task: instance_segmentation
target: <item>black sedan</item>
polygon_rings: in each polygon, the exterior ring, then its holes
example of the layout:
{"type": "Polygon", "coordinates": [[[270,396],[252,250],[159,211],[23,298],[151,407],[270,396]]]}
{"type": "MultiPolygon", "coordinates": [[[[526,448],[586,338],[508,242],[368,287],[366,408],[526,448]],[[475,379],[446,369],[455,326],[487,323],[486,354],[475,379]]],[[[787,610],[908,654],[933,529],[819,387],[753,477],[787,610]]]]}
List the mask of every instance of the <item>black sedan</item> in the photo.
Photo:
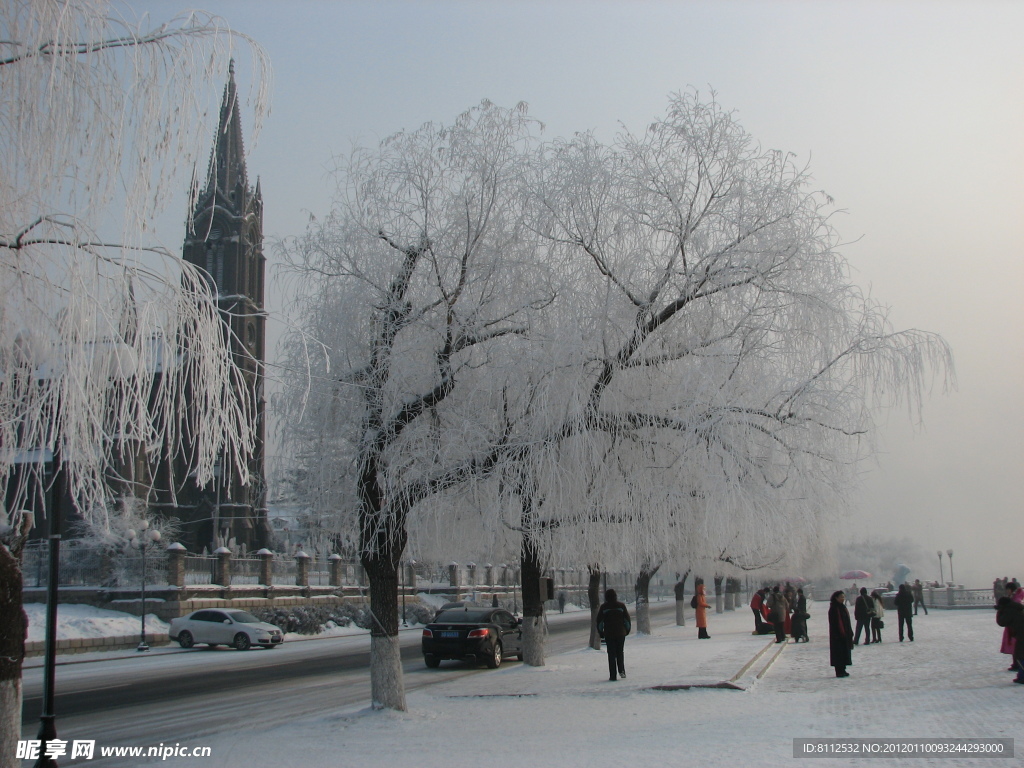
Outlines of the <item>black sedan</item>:
{"type": "Polygon", "coordinates": [[[487,664],[489,668],[497,668],[505,657],[516,656],[521,662],[523,658],[522,637],[522,620],[514,617],[506,610],[499,608],[472,608],[467,606],[442,610],[423,631],[422,648],[426,665],[432,668],[437,668],[442,660],[474,658],[487,664]]]}

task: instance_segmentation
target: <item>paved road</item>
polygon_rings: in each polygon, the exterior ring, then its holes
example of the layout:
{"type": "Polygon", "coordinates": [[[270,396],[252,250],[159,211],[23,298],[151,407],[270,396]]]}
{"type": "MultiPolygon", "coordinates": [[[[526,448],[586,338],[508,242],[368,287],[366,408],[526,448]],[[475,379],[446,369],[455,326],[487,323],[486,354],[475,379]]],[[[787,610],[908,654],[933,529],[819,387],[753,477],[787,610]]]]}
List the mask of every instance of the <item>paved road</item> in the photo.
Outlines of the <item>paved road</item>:
{"type": "MultiPolygon", "coordinates": [[[[173,649],[165,652],[83,663],[62,664],[58,668],[56,706],[58,733],[61,739],[95,739],[98,745],[202,744],[202,736],[231,730],[240,724],[252,728],[370,702],[369,643],[366,635],[289,642],[273,650],[254,649],[245,653],[227,649],[173,649]]],[[[420,627],[400,632],[406,691],[467,675],[486,674],[486,670],[464,662],[445,662],[440,669],[428,670],[423,664],[420,648],[420,627]]],[[[584,647],[589,639],[589,611],[551,618],[547,648],[548,655],[584,647]]],[[[42,670],[35,667],[24,672],[23,738],[35,738],[41,706],[42,670]]],[[[661,622],[674,616],[674,603],[652,603],[652,621],[661,622]]],[[[113,761],[94,760],[91,765],[116,765],[113,761]]]]}

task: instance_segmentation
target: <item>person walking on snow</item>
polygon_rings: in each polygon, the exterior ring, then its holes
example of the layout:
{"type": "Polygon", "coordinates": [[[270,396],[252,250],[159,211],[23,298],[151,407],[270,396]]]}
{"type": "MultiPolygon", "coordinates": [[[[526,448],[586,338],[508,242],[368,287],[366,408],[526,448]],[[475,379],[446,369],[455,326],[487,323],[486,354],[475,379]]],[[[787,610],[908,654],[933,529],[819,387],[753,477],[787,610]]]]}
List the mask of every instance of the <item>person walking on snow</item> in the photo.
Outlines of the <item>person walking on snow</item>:
{"type": "Polygon", "coordinates": [[[710,606],[706,598],[705,584],[701,581],[696,584],[696,590],[695,599],[696,603],[695,608],[696,624],[698,628],[698,639],[710,639],[707,629],[707,611],[710,606]]]}
{"type": "Polygon", "coordinates": [[[623,603],[618,601],[617,594],[614,589],[608,589],[605,594],[605,601],[601,606],[597,615],[597,626],[598,634],[605,640],[608,657],[609,675],[609,680],[614,682],[617,678],[616,673],[625,680],[626,676],[624,665],[624,642],[631,629],[631,621],[627,608],[623,603]]]}
{"type": "Polygon", "coordinates": [[[1004,627],[1004,632],[1009,632],[1014,641],[1012,655],[1013,663],[1009,669],[1017,671],[1017,675],[1013,682],[1024,684],[1024,606],[1009,596],[1002,596],[996,606],[996,621],[998,625],[1004,627]]]}
{"type": "MultiPolygon", "coordinates": [[[[1000,652],[1013,656],[1016,645],[1015,637],[1009,625],[1000,625],[1005,627],[1000,648],[1000,652]]],[[[1005,587],[1005,597],[1018,604],[1024,603],[1024,591],[1016,581],[1009,581],[1005,587]]],[[[1010,665],[1009,670],[1016,670],[1014,664],[1010,665]]]]}
{"type": "Polygon", "coordinates": [[[859,596],[856,598],[854,610],[854,618],[856,622],[856,630],[853,639],[853,644],[858,645],[860,641],[861,631],[864,630],[865,636],[865,645],[871,644],[871,637],[870,620],[874,612],[873,600],[868,596],[866,587],[861,587],[859,596]]]}
{"type": "Polygon", "coordinates": [[[885,611],[881,594],[877,589],[871,593],[874,607],[874,614],[870,620],[872,636],[872,642],[881,643],[881,630],[884,626],[883,619],[885,611]]]}
{"type": "Polygon", "coordinates": [[[913,586],[913,611],[914,615],[918,614],[918,604],[924,609],[925,615],[928,615],[928,610],[923,597],[923,586],[920,580],[916,579],[913,586]]]}
{"type": "Polygon", "coordinates": [[[828,614],[830,650],[830,665],[835,668],[835,674],[837,678],[850,676],[846,668],[852,664],[853,633],[848,609],[845,603],[845,594],[841,591],[837,591],[831,596],[828,614]]]}
{"type": "Polygon", "coordinates": [[[809,639],[807,632],[807,602],[802,588],[797,588],[796,593],[795,604],[793,607],[793,611],[791,624],[792,636],[796,642],[804,641],[808,643],[809,639]]]}
{"type": "Polygon", "coordinates": [[[789,607],[785,596],[780,590],[779,585],[774,586],[770,595],[769,607],[770,611],[769,617],[775,629],[776,643],[781,643],[785,641],[785,626],[789,607]]]}
{"type": "Polygon", "coordinates": [[[905,625],[910,643],[914,641],[914,636],[912,620],[912,608],[914,604],[914,598],[908,585],[904,583],[899,586],[897,595],[894,600],[897,611],[898,621],[898,634],[900,643],[904,641],[904,627],[905,625]]]}

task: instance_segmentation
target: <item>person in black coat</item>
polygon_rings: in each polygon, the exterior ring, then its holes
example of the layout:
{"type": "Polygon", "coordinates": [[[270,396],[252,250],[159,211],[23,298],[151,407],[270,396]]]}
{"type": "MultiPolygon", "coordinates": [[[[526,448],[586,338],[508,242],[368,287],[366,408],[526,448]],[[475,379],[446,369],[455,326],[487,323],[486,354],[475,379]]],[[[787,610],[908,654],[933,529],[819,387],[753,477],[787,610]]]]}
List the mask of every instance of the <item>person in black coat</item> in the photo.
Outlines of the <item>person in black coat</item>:
{"type": "Polygon", "coordinates": [[[831,596],[828,614],[830,649],[830,665],[834,667],[836,677],[846,677],[850,675],[845,669],[852,664],[853,632],[848,608],[845,603],[845,592],[837,591],[831,596]]]}
{"type": "Polygon", "coordinates": [[[1011,636],[1015,639],[1012,657],[1013,664],[1011,668],[1017,670],[1017,675],[1013,682],[1024,684],[1024,605],[1018,603],[1008,596],[1004,596],[999,598],[996,608],[997,612],[996,621],[999,626],[1009,629],[1011,636]]]}
{"type": "Polygon", "coordinates": [[[899,641],[903,643],[904,637],[904,626],[906,626],[907,634],[910,642],[914,642],[913,624],[912,626],[913,607],[915,603],[915,598],[909,586],[905,582],[899,586],[897,594],[894,599],[898,617],[898,631],[899,641]]]}
{"type": "Polygon", "coordinates": [[[802,641],[806,642],[809,640],[807,632],[807,600],[801,587],[796,591],[794,611],[792,615],[791,626],[791,634],[796,643],[802,641]]]}
{"type": "Polygon", "coordinates": [[[865,645],[871,644],[871,635],[870,620],[874,613],[874,604],[873,599],[869,596],[865,587],[861,587],[859,596],[856,599],[854,610],[854,618],[856,621],[856,630],[853,640],[853,645],[858,645],[860,640],[861,631],[863,630],[865,634],[865,645]]]}
{"type": "Polygon", "coordinates": [[[597,629],[600,636],[605,640],[608,658],[610,680],[614,682],[617,678],[616,673],[625,680],[626,674],[624,667],[624,641],[631,628],[631,620],[626,606],[617,600],[617,592],[613,589],[608,589],[605,594],[605,601],[599,609],[597,616],[597,629]]]}

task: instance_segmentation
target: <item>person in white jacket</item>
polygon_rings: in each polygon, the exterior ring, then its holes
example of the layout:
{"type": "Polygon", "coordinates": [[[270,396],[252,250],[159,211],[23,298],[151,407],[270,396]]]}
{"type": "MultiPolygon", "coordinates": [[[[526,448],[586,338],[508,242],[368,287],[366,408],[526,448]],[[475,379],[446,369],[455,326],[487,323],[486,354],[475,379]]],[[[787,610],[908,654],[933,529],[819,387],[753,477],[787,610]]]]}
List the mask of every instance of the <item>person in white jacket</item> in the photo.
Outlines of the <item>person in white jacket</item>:
{"type": "Polygon", "coordinates": [[[883,618],[885,611],[881,594],[877,589],[871,593],[874,604],[874,614],[871,618],[872,642],[881,642],[881,630],[884,626],[883,618]]]}

